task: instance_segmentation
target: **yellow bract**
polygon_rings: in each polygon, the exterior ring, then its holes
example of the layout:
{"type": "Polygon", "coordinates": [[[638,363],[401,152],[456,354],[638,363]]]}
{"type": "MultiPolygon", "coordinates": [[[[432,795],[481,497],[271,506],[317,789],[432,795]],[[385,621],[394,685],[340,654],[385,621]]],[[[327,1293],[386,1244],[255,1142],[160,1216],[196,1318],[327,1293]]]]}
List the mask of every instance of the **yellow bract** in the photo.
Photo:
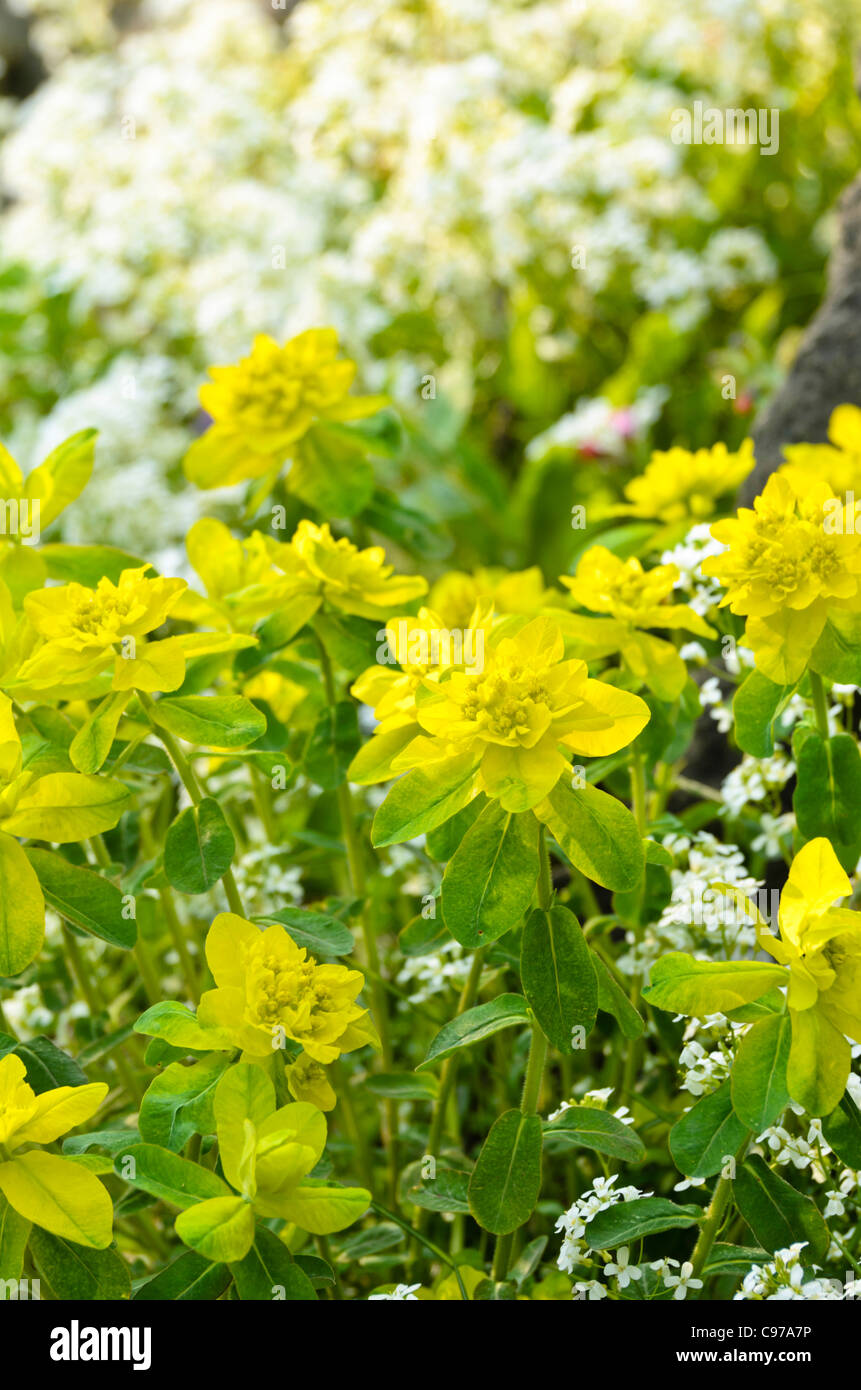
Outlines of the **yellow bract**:
{"type": "Polygon", "coordinates": [[[851,884],[828,839],[819,837],[806,844],[794,859],[781,897],[779,911],[780,939],[761,933],[760,944],[780,963],[790,967],[788,1002],[791,1009],[802,1012],[815,1007],[839,1032],[861,1042],[861,915],[832,905],[851,893],[851,884]]]}
{"type": "Polygon", "coordinates": [[[715,637],[715,631],[687,605],[670,602],[679,573],[674,564],[661,565],[646,571],[637,558],[622,559],[603,546],[594,546],[585,552],[573,577],[562,576],[560,582],[570,590],[575,601],[590,612],[608,615],[613,621],[566,616],[561,625],[565,634],[581,644],[586,658],[618,652],[635,676],[649,685],[660,698],[671,700],[678,697],[686,679],[686,668],[673,644],[646,634],[642,628],[684,629],[698,636],[715,637]]]}
{"type": "Polygon", "coordinates": [[[275,562],[291,581],[289,603],[306,601],[310,606],[309,617],[324,600],[344,613],[371,618],[386,617],[395,608],[425,594],[428,585],[421,576],[397,576],[391,565],[386,563],[385,550],[377,545],[361,550],[345,537],[335,539],[328,524],[318,526],[304,518],[299,524],[290,542],[279,547],[275,562]]]}
{"type": "Polygon", "coordinates": [[[565,601],[558,591],[546,587],[540,567],[534,566],[523,571],[511,572],[500,567],[479,568],[472,573],[451,570],[433,584],[429,598],[429,606],[442,619],[442,625],[451,628],[466,628],[471,624],[477,604],[486,609],[492,604],[496,614],[520,614],[535,615],[547,608],[560,607],[565,601]]]}
{"type": "Polygon", "coordinates": [[[826,482],[834,495],[842,497],[848,492],[854,492],[856,501],[861,501],[861,410],[856,406],[845,404],[836,408],[831,415],[828,432],[830,444],[797,444],[784,446],[786,461],[779,470],[780,474],[787,477],[797,492],[803,493],[813,479],[826,482]]]}
{"type": "Polygon", "coordinates": [[[395,771],[423,767],[460,754],[475,757],[475,788],[499,799],[505,810],[520,811],[531,808],[548,795],[569,764],[562,749],[586,756],[602,756],[624,747],[636,737],[649,719],[649,709],[639,697],[589,677],[585,661],[564,659],[564,641],[558,624],[543,616],[527,622],[516,635],[493,637],[487,646],[481,672],[454,672],[437,681],[426,678],[416,714],[422,731],[391,763],[395,771]]]}
{"type": "Polygon", "coordinates": [[[179,578],[145,578],[149,565],[122,571],[117,585],[104,576],[93,590],[77,582],[28,593],[23,604],[30,623],[43,640],[19,669],[15,683],[36,691],[67,687],[70,681],[84,683],[113,668],[113,689],[174,690],[183,682],[185,665],[182,649],[175,639],[146,643],[138,640],[162,625],[187,584],[179,578]]]}
{"type": "Polygon", "coordinates": [[[754,652],[758,669],[778,684],[792,684],[800,678],[831,611],[861,611],[861,535],[844,523],[842,505],[825,482],[811,478],[798,491],[788,475],[771,475],[762,494],[755,499],[753,509],[741,508],[734,519],[720,521],[711,528],[714,537],[728,547],[722,554],[704,560],[703,573],[715,576],[728,591],[722,602],[747,618],[745,642],[754,652]]]}
{"type": "Polygon", "coordinates": [[[251,353],[235,365],[210,368],[211,381],[201,388],[200,401],[214,423],[186,454],[185,469],[188,479],[203,488],[213,488],[261,477],[283,463],[291,448],[317,421],[350,421],[376,412],[384,402],[378,397],[350,397],[348,393],[356,372],[355,362],[338,358],[337,332],[332,328],[310,329],[281,345],[265,334],[255,337],[251,353]]]}
{"type": "Polygon", "coordinates": [[[9,1053],[0,1062],[0,1192],[19,1215],[53,1233],[92,1248],[105,1249],[112,1240],[113,1205],[107,1191],[94,1175],[70,1160],[37,1151],[15,1152],[26,1144],[49,1144],[94,1114],[109,1091],[105,1083],[58,1087],[37,1095],[27,1082],[25,1065],[17,1055],[9,1053]]]}
{"type": "Polygon", "coordinates": [[[367,1011],[355,1002],[365,982],[361,973],[341,965],[319,964],[295,943],[282,925],[272,925],[263,930],[235,914],[225,913],[215,918],[206,940],[206,956],[217,987],[202,996],[197,1017],[202,1028],[216,1030],[214,1047],[224,1039],[255,1057],[270,1056],[288,1039],[301,1044],[311,1061],[327,1064],[343,1053],[377,1040],[367,1011]]]}
{"type": "Polygon", "coordinates": [[[691,524],[711,518],[717,509],[719,498],[732,494],[754,467],[753,442],[747,439],[736,453],[729,452],[723,443],[693,452],[678,447],[654,453],[644,473],[627,484],[624,490],[627,502],[613,511],[647,518],[655,518],[666,524],[684,522],[691,524]]]}

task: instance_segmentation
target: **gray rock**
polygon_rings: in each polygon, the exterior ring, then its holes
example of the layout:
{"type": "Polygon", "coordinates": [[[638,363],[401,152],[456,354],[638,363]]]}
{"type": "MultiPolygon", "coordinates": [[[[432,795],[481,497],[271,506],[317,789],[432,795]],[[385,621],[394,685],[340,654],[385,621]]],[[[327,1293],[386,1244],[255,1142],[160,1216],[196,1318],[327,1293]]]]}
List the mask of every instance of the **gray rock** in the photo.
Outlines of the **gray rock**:
{"type": "Polygon", "coordinates": [[[803,336],[800,348],[785,380],[753,427],[757,466],[740,490],[739,501],[748,506],[781,461],[784,443],[826,442],[828,421],[834,408],[843,402],[861,406],[861,175],[845,191],[839,203],[839,242],[831,257],[827,295],[803,336]]]}

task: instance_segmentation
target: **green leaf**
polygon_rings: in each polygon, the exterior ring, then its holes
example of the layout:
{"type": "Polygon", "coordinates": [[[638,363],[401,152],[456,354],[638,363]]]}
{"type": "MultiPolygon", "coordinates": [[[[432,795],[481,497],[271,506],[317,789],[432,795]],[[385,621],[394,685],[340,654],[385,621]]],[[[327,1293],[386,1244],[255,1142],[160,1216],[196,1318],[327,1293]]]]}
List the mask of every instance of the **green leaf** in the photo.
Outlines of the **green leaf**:
{"type": "Polygon", "coordinates": [[[317,1296],[309,1278],[294,1261],[286,1245],[272,1231],[260,1226],[256,1231],[252,1247],[244,1258],[230,1266],[239,1297],[244,1301],[262,1301],[285,1300],[316,1301],[317,1296]]]}
{"type": "Polygon", "coordinates": [[[97,1177],[70,1160],[42,1150],[19,1151],[8,1161],[0,1162],[0,1190],[20,1215],[54,1234],[95,1249],[104,1249],[111,1243],[113,1210],[109,1194],[97,1177]]]}
{"type": "Polygon", "coordinates": [[[16,975],[25,969],[40,951],[44,936],[45,905],[39,881],[22,847],[11,836],[0,833],[0,976],[9,977],[16,975]]]}
{"type": "Polygon", "coordinates": [[[857,685],[861,684],[861,614],[832,610],[810,657],[810,665],[813,670],[833,681],[840,683],[857,685]]]}
{"type": "Polygon", "coordinates": [[[400,1101],[433,1101],[438,1093],[438,1079],[430,1074],[417,1075],[410,1072],[392,1073],[372,1074],[364,1080],[363,1089],[373,1094],[400,1101]]]}
{"type": "Polygon", "coordinates": [[[226,1184],[214,1173],[155,1145],[144,1143],[133,1143],[115,1156],[114,1165],[116,1173],[133,1186],[173,1206],[184,1209],[211,1198],[232,1195],[226,1184]]]}
{"type": "Polygon", "coordinates": [[[229,1058],[215,1054],[188,1065],[175,1062],[166,1067],[150,1084],[141,1102],[139,1113],[139,1129],[142,1140],[179,1153],[193,1134],[215,1134],[215,1123],[212,1105],[215,1087],[229,1065],[229,1058]]]}
{"type": "Polygon", "coordinates": [[[558,905],[548,910],[537,907],[530,915],[523,930],[521,953],[521,981],[525,995],[539,1025],[550,1043],[565,1055],[580,1044],[574,1035],[574,1028],[583,1029],[583,1040],[595,1024],[598,990],[593,958],[574,914],[566,907],[558,905]]]}
{"type": "MultiPolygon", "coordinates": [[[[190,1051],[206,1052],[219,1049],[219,1034],[214,1030],[204,1030],[197,1021],[196,1016],[191,1010],[176,1001],[162,1001],[148,1008],[134,1024],[134,1032],[163,1040],[172,1045],[190,1051]]],[[[232,1051],[232,1044],[225,1045],[232,1051]]],[[[219,1050],[224,1050],[224,1043],[219,1050]]]]}
{"type": "Polygon", "coordinates": [[[41,547],[39,554],[45,565],[49,576],[64,583],[77,582],[89,588],[95,588],[102,577],[107,577],[112,583],[117,584],[123,570],[145,566],[147,561],[115,547],[100,545],[76,545],[64,543],[53,543],[41,547]]]}
{"type": "Polygon", "coordinates": [[[823,1116],[831,1113],[839,1103],[843,1095],[851,1067],[851,1048],[845,1037],[815,1005],[803,1011],[790,1010],[792,1037],[787,1069],[787,1084],[790,1096],[812,1115],[823,1116]]]}
{"type": "Polygon", "coordinates": [[[0,1034],[0,1058],[13,1051],[25,1064],[27,1082],[37,1094],[63,1086],[75,1086],[87,1084],[87,1077],[77,1062],[58,1048],[47,1038],[41,1035],[22,1043],[5,1034],[0,1034]]]}
{"type": "Polygon", "coordinates": [[[615,1017],[625,1037],[632,1040],[642,1036],[645,1026],[643,1019],[613,976],[605,963],[597,953],[593,953],[593,964],[596,972],[598,995],[598,1009],[615,1017]]]}
{"type": "Polygon", "coordinates": [[[131,1299],[131,1279],[128,1265],[114,1249],[92,1250],[34,1226],[30,1240],[29,1247],[41,1278],[57,1300],[113,1301],[131,1299]]]}
{"type": "Polygon", "coordinates": [[[163,698],[155,702],[152,713],[154,720],[160,727],[190,743],[203,747],[220,748],[240,748],[254,742],[266,732],[266,717],[245,697],[235,696],[184,696],[163,698]]]}
{"type": "Polygon", "coordinates": [[[288,489],[315,509],[330,517],[350,517],[361,511],[370,500],[374,489],[374,470],[368,458],[369,444],[358,432],[331,424],[317,424],[310,428],[295,447],[294,458],[288,478],[288,489]]]}
{"type": "Polygon", "coordinates": [[[692,1205],[680,1205],[660,1197],[645,1197],[626,1202],[621,1202],[597,1214],[587,1226],[586,1239],[592,1249],[607,1250],[633,1243],[650,1235],[668,1230],[687,1228],[699,1222],[703,1215],[702,1209],[692,1205]]]}
{"type": "Polygon", "coordinates": [[[107,695],[87,719],[76,735],[69,749],[70,758],[75,768],[81,773],[94,774],[102,767],[110,752],[121,716],[131,696],[131,691],[118,691],[107,695]]]}
{"type": "Polygon", "coordinates": [[[59,772],[46,774],[30,785],[18,798],[13,813],[0,823],[0,830],[16,836],[58,843],[78,841],[113,829],[125,810],[131,794],[123,784],[108,777],[59,772]]]}
{"type": "Polygon", "coordinates": [[[767,1262],[770,1253],[758,1247],[745,1247],[728,1244],[716,1243],[713,1247],[704,1269],[704,1276],[731,1276],[742,1277],[748,1273],[754,1264],[761,1265],[767,1262]]]}
{"type": "Polygon", "coordinates": [[[535,807],[535,814],[547,827],[570,862],[589,878],[609,889],[623,892],[634,888],[641,880],[645,863],[643,845],[633,814],[618,799],[586,783],[576,791],[563,776],[547,799],[535,807]]]}
{"type": "Polygon", "coordinates": [[[844,868],[851,873],[857,862],[861,845],[861,758],[854,737],[847,734],[838,734],[826,740],[815,729],[798,729],[793,745],[796,756],[797,778],[793,801],[799,832],[807,840],[823,836],[830,840],[844,868]]]}
{"type": "Polygon", "coordinates": [[[542,1128],[540,1119],[534,1115],[524,1115],[518,1110],[512,1109],[500,1115],[493,1125],[483,1145],[469,1182],[468,1193],[469,1206],[474,1218],[483,1229],[499,1235],[514,1231],[528,1219],[537,1203],[541,1184],[542,1128]]]}
{"type": "Polygon", "coordinates": [[[453,856],[467,832],[490,803],[484,793],[480,793],[457,813],[428,833],[426,837],[426,851],[431,858],[441,863],[447,863],[453,856]]]}
{"type": "Polygon", "coordinates": [[[443,919],[448,930],[464,947],[477,948],[494,941],[518,923],[530,905],[539,871],[538,842],[538,823],[531,812],[520,814],[505,811],[498,802],[492,800],[467,832],[448,864],[442,881],[441,902],[443,919]]]}
{"type": "Polygon", "coordinates": [[[234,1263],[244,1259],[253,1244],[255,1230],[253,1209],[245,1198],[231,1195],[214,1197],[182,1210],[176,1220],[176,1231],[184,1243],[214,1262],[234,1263]]]}
{"type": "Polygon", "coordinates": [[[234,836],[217,801],[205,796],[198,805],[186,807],[168,829],[164,849],[164,871],[169,883],[177,890],[193,895],[206,893],[220,880],[230,867],[235,850],[234,836]]]}
{"type": "Polygon", "coordinates": [[[528,1280],[538,1267],[548,1242],[548,1236],[541,1236],[532,1241],[525,1247],[520,1256],[509,1272],[509,1277],[514,1283],[518,1289],[528,1280]]]}
{"type": "Polygon", "coordinates": [[[788,702],[795,687],[777,685],[757,670],[752,670],[736,691],[733,701],[736,740],[741,750],[757,758],[770,757],[774,751],[774,723],[788,702]]]}
{"type": "Polygon", "coordinates": [[[423,1179],[421,1185],[411,1187],[408,1192],[408,1200],[414,1205],[424,1209],[439,1212],[466,1214],[470,1212],[468,1193],[470,1174],[466,1172],[438,1167],[436,1177],[423,1179]]]}
{"type": "Polygon", "coordinates": [[[565,1146],[584,1147],[619,1159],[626,1162],[640,1162],[645,1156],[645,1149],[641,1140],[634,1130],[609,1112],[585,1105],[572,1105],[545,1126],[545,1137],[564,1142],[565,1146]]]}
{"type": "Polygon", "coordinates": [[[213,1301],[219,1298],[231,1283],[232,1275],[228,1266],[222,1263],[212,1263],[196,1252],[188,1250],[141,1286],[134,1295],[133,1301],[213,1301]]]}
{"type": "Polygon", "coordinates": [[[730,1084],[727,1079],[716,1091],[701,1098],[673,1125],[669,1135],[669,1147],[674,1163],[685,1176],[693,1178],[708,1178],[721,1171],[727,1161],[733,1159],[746,1137],[747,1130],[733,1111],[730,1084]]]}
{"type": "Polygon", "coordinates": [[[349,955],[353,950],[355,943],[351,932],[339,919],[319,910],[296,907],[288,907],[264,916],[256,916],[251,919],[254,923],[261,925],[279,924],[284,926],[296,944],[304,947],[315,956],[322,957],[349,955]]]}
{"type": "Polygon", "coordinates": [[[737,1008],[760,997],[773,987],[786,983],[788,973],[780,966],[754,961],[702,962],[683,952],[674,952],[662,957],[651,969],[651,984],[643,993],[643,998],[654,1006],[671,1012],[700,1017],[737,1008]]]}
{"type": "Polygon", "coordinates": [[[17,1213],[4,1196],[0,1195],[0,1280],[20,1280],[22,1273],[24,1256],[31,1229],[31,1223],[17,1213]]]}
{"type": "Polygon", "coordinates": [[[49,906],[73,925],[121,949],[132,949],[138,939],[135,919],[124,915],[124,899],[119,889],[100,874],[90,869],[70,864],[61,854],[41,849],[27,849],[27,857],[39,880],[45,899],[49,906]]]}
{"type": "Polygon", "coordinates": [[[856,1171],[861,1170],[861,1113],[850,1096],[846,1094],[835,1109],[822,1120],[822,1128],[825,1139],[844,1164],[856,1171]]]}
{"type": "Polygon", "coordinates": [[[431,1043],[424,1061],[415,1070],[421,1072],[441,1061],[459,1049],[470,1046],[503,1029],[514,1026],[525,1026],[531,1021],[525,998],[517,994],[503,994],[486,1003],[467,1010],[442,1027],[431,1043]]]}
{"type": "Polygon", "coordinates": [[[324,790],[334,790],[345,782],[349,766],[361,746],[358,724],[357,706],[351,701],[340,701],[333,706],[325,708],[320,714],[314,727],[309,736],[303,755],[303,770],[306,776],[324,790]]]}
{"type": "Polygon", "coordinates": [[[411,840],[436,828],[460,811],[472,797],[476,766],[474,756],[459,755],[434,764],[429,769],[419,768],[408,773],[395,782],[375,814],[372,831],[372,843],[378,848],[411,840]]]}
{"type": "Polygon", "coordinates": [[[789,1102],[786,1076],[791,1042],[791,1025],[788,1013],[771,1015],[756,1024],[741,1040],[731,1074],[732,1103],[736,1114],[746,1127],[758,1134],[772,1125],[789,1102]]]}
{"type": "Polygon", "coordinates": [[[808,1254],[814,1261],[823,1258],[829,1248],[831,1237],[827,1226],[812,1200],[802,1194],[771,1170],[759,1155],[750,1155],[739,1170],[733,1184],[734,1196],[740,1212],[761,1246],[771,1254],[796,1242],[806,1242],[809,1247],[808,1254]]]}

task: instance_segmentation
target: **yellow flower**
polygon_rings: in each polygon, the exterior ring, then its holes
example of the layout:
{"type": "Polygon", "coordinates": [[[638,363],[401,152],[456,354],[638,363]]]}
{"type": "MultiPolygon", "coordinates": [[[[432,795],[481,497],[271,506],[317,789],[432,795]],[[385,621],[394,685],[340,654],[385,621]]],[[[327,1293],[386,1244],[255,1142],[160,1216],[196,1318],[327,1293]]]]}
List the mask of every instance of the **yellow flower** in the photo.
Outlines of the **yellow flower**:
{"type": "Polygon", "coordinates": [[[190,1198],[176,1220],[176,1230],[183,1242],[214,1262],[232,1263],[243,1259],[255,1241],[255,1218],[275,1218],[315,1234],[327,1234],[347,1228],[367,1210],[371,1195],[366,1189],[330,1186],[310,1176],[323,1154],[328,1133],[325,1118],[311,1103],[295,1102],[277,1108],[274,1085],[260,1067],[241,1062],[223,1074],[215,1090],[213,1107],[220,1162],[225,1181],[216,1177],[214,1185],[222,1194],[200,1201],[190,1198]]]}
{"type": "Polygon", "coordinates": [[[745,642],[753,649],[758,669],[777,684],[792,684],[799,679],[831,612],[861,610],[861,536],[842,524],[841,506],[826,483],[811,478],[804,489],[797,490],[786,475],[772,474],[752,510],[742,507],[735,518],[717,522],[710,528],[714,537],[728,547],[722,554],[704,560],[703,573],[715,576],[728,591],[721,603],[747,618],[745,642]]]}
{"type": "Polygon", "coordinates": [[[310,1103],[322,1111],[328,1112],[335,1108],[337,1097],[329,1081],[324,1067],[304,1052],[294,1063],[287,1068],[287,1082],[290,1093],[297,1101],[310,1103]]]}
{"type": "Polygon", "coordinates": [[[206,940],[206,957],[217,987],[202,996],[197,1017],[202,1028],[217,1030],[216,1039],[225,1038],[251,1056],[270,1056],[288,1038],[302,1046],[310,1060],[325,1064],[342,1054],[377,1039],[366,1010],[354,1001],[365,983],[361,973],[341,965],[319,964],[294,942],[282,925],[272,925],[263,930],[233,913],[224,913],[215,918],[206,940]]]}
{"type": "Polygon", "coordinates": [[[422,696],[417,703],[417,719],[423,731],[391,762],[395,772],[424,766],[460,755],[474,759],[474,789],[498,799],[507,811],[527,811],[547,796],[569,765],[562,749],[582,755],[601,756],[617,751],[635,738],[649,720],[649,708],[639,697],[589,677],[585,661],[564,659],[564,641],[558,625],[547,617],[529,620],[514,636],[491,636],[481,672],[454,671],[438,682],[425,678],[422,696]]]}
{"type": "Polygon", "coordinates": [[[826,482],[833,494],[842,498],[848,491],[855,494],[854,501],[861,501],[861,410],[856,406],[845,404],[836,408],[831,415],[828,432],[831,444],[797,444],[784,446],[786,461],[779,470],[780,474],[787,477],[800,496],[813,479],[826,482]]]}
{"type": "Polygon", "coordinates": [[[666,524],[682,522],[692,524],[715,515],[720,499],[735,491],[754,467],[753,442],[748,438],[734,454],[721,442],[710,448],[693,452],[678,447],[654,453],[644,473],[627,484],[624,491],[628,503],[613,509],[617,513],[657,519],[666,524]]]}
{"type": "Polygon", "coordinates": [[[185,540],[189,561],[203,582],[207,599],[188,589],[180,597],[173,611],[175,617],[191,622],[207,622],[221,628],[247,628],[263,617],[275,611],[291,591],[291,583],[276,567],[275,558],[280,548],[278,541],[258,531],[243,539],[236,538],[225,524],[213,518],[202,518],[191,527],[185,540]]]}
{"type": "Polygon", "coordinates": [[[360,675],[351,687],[351,694],[373,708],[377,724],[372,737],[359,751],[348,770],[351,780],[364,784],[388,780],[392,775],[392,759],[420,732],[416,704],[417,693],[438,680],[449,669],[480,669],[483,664],[485,645],[491,629],[491,612],[477,608],[466,628],[447,628],[439,613],[422,606],[417,617],[391,618],[385,629],[385,641],[378,650],[378,662],[360,675]]]}
{"type": "Polygon", "coordinates": [[[463,629],[469,627],[477,604],[487,607],[492,603],[496,614],[521,614],[534,615],[549,607],[562,606],[563,598],[557,591],[546,587],[540,567],[535,566],[523,571],[511,572],[500,567],[480,568],[471,574],[459,571],[450,571],[434,583],[429,596],[429,607],[440,615],[444,626],[463,629]]]}
{"type": "Polygon", "coordinates": [[[833,905],[851,893],[851,884],[828,839],[819,836],[803,847],[794,859],[780,899],[779,913],[780,939],[761,933],[760,943],[779,963],[790,966],[788,1002],[792,1010],[803,1011],[815,1007],[840,1031],[861,1042],[861,992],[857,991],[861,974],[861,915],[833,905]]]}
{"type": "Polygon", "coordinates": [[[305,622],[324,601],[346,613],[367,618],[385,617],[395,608],[423,595],[427,590],[427,582],[421,576],[398,576],[386,562],[384,550],[377,545],[361,550],[345,537],[334,539],[328,522],[319,527],[307,519],[302,519],[290,543],[278,547],[276,563],[290,578],[291,586],[288,604],[301,606],[305,622]]]}
{"type": "Polygon", "coordinates": [[[33,628],[45,640],[19,669],[17,682],[36,690],[56,687],[68,681],[84,682],[100,675],[109,666],[113,668],[113,689],[174,690],[183,682],[185,666],[182,652],[174,641],[139,643],[139,639],[160,626],[186,586],[179,578],[144,578],[149,565],[122,571],[117,585],[104,576],[94,590],[77,583],[31,592],[24,600],[25,612],[33,628]]]}
{"type": "Polygon", "coordinates": [[[291,449],[315,423],[325,421],[342,422],[364,417],[378,410],[384,402],[380,397],[350,397],[348,393],[356,372],[355,362],[338,358],[337,332],[332,328],[306,330],[281,346],[266,334],[255,337],[251,354],[232,366],[211,367],[211,381],[201,388],[199,400],[214,422],[210,428],[189,450],[184,463],[187,478],[202,488],[212,488],[261,477],[283,464],[291,449]]]}
{"type": "Polygon", "coordinates": [[[703,618],[686,605],[671,603],[671,597],[680,573],[673,564],[661,565],[646,572],[637,558],[621,559],[603,546],[592,546],[582,557],[574,577],[562,576],[560,582],[567,587],[578,604],[594,613],[611,615],[613,622],[571,616],[560,621],[564,634],[584,644],[583,655],[588,658],[620,651],[627,667],[662,699],[672,700],[678,697],[686,679],[686,668],[673,644],[648,634],[640,629],[684,629],[699,636],[712,637],[716,634],[703,618]]]}
{"type": "Polygon", "coordinates": [[[27,1082],[25,1065],[17,1055],[11,1052],[0,1060],[0,1192],[21,1216],[51,1232],[91,1248],[105,1249],[111,1242],[113,1210],[109,1193],[93,1174],[71,1160],[38,1151],[15,1152],[27,1144],[49,1144],[93,1115],[104,1099],[109,1088],[104,1082],[55,1088],[37,1095],[27,1082]]]}
{"type": "Polygon", "coordinates": [[[83,490],[91,476],[97,431],[88,429],[69,437],[25,477],[16,461],[5,447],[0,443],[0,495],[6,508],[5,525],[0,536],[0,544],[13,540],[36,543],[40,535],[83,490]]]}

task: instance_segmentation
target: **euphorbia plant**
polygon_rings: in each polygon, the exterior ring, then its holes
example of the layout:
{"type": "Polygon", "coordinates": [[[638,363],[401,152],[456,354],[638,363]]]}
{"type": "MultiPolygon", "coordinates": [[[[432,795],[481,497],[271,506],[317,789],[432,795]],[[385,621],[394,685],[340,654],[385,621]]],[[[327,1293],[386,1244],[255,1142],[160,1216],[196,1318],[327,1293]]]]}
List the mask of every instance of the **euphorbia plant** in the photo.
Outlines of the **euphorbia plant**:
{"type": "MultiPolygon", "coordinates": [[[[856,543],[847,521],[853,418],[841,413],[825,459],[796,451],[750,512],[720,516],[721,500],[752,466],[752,450],[659,453],[571,546],[569,571],[556,584],[535,565],[443,567],[458,530],[412,515],[378,481],[397,434],[383,399],[350,394],[354,371],[330,331],[313,331],[283,345],[261,338],[239,366],[216,369],[203,397],[213,422],[187,455],[186,475],[202,487],[247,483],[240,506],[192,525],[186,543],[196,588],[125,552],[13,536],[3,555],[0,595],[0,1189],[15,1212],[15,1241],[0,1242],[0,1278],[39,1270],[58,1297],[80,1296],[63,1243],[86,1246],[90,1288],[138,1298],[679,1298],[712,1294],[721,1279],[776,1290],[807,1249],[805,1278],[834,1265],[832,1230],[861,1158],[852,1047],[859,1043],[857,913],[846,906],[861,848],[861,763],[848,687],[858,684],[856,543]],[[737,763],[719,785],[690,763],[706,706],[737,763]],[[779,1172],[803,1144],[817,1152],[808,1183],[835,1183],[826,1211],[779,1172]],[[36,1149],[88,1121],[100,1104],[100,1128],[65,1136],[62,1155],[36,1149]],[[785,882],[775,920],[758,897],[765,879],[785,882]],[[655,1235],[663,1238],[659,1260],[634,1254],[655,1235]],[[613,511],[635,515],[633,528],[605,525],[613,511]],[[815,489],[800,481],[819,460],[824,473],[815,489]],[[30,1178],[43,1171],[50,1181],[37,1201],[30,1178]]],[[[88,475],[93,439],[80,435],[33,476],[51,521],[88,475]]]]}

